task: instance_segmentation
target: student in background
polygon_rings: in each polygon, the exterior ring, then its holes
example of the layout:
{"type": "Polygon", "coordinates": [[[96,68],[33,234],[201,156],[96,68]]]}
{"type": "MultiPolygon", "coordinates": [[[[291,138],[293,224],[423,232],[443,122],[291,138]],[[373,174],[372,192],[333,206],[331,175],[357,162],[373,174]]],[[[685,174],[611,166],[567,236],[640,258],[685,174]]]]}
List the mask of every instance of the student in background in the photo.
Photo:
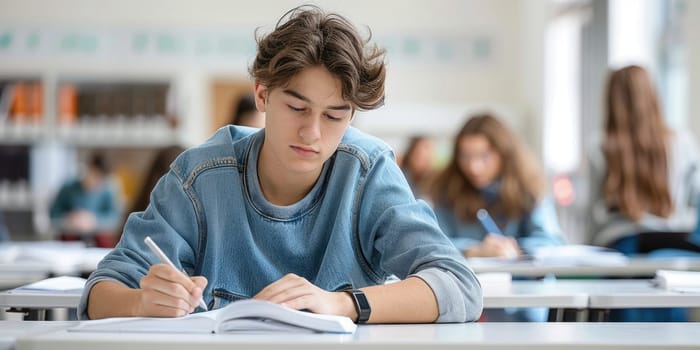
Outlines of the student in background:
{"type": "Polygon", "coordinates": [[[590,175],[589,218],[589,236],[594,244],[613,248],[630,255],[638,253],[638,234],[642,232],[668,232],[672,231],[691,232],[697,223],[697,199],[700,188],[700,155],[694,139],[687,130],[672,130],[666,125],[652,81],[646,70],[638,66],[629,66],[610,73],[606,94],[606,116],[602,143],[589,154],[590,175]]]}
{"type": "MultiPolygon", "coordinates": [[[[150,169],[144,180],[142,185],[138,191],[137,196],[131,206],[125,214],[127,216],[135,212],[140,212],[145,210],[149,204],[151,191],[152,191],[160,178],[168,172],[170,165],[176,158],[180,154],[186,149],[181,146],[174,145],[159,149],[151,164],[150,169]]],[[[122,228],[115,232],[115,243],[120,240],[123,230],[123,224],[122,228]]]]}
{"type": "Polygon", "coordinates": [[[552,201],[544,196],[545,180],[535,162],[522,144],[508,127],[491,114],[478,114],[469,119],[455,138],[452,155],[445,169],[439,173],[431,188],[431,194],[439,224],[454,243],[468,257],[513,257],[526,253],[532,253],[538,247],[564,244],[555,208],[552,201]],[[482,208],[488,211],[501,232],[487,231],[477,218],[477,211],[482,208]]]}
{"type": "Polygon", "coordinates": [[[118,316],[151,316],[174,317],[192,313],[202,297],[209,308],[218,308],[241,298],[256,298],[315,313],[345,315],[361,323],[426,322],[463,322],[476,320],[482,309],[482,295],[477,279],[460,254],[440,230],[428,205],[414,199],[388,145],[349,126],[355,110],[372,110],[384,104],[384,51],[362,39],[352,24],[338,14],[327,14],[313,5],[297,7],[283,16],[272,32],[257,38],[258,52],[250,71],[255,81],[255,106],[267,116],[264,130],[230,126],[221,129],[203,145],[185,151],[155,187],[147,210],[130,216],[118,246],[102,261],[87,281],[78,311],[81,318],[100,318],[118,316]],[[150,235],[178,269],[157,262],[144,243],[144,236],[150,235]],[[384,284],[392,276],[400,277],[399,282],[384,284]]]}
{"type": "Polygon", "coordinates": [[[254,96],[250,93],[245,95],[241,96],[236,104],[229,124],[236,125],[247,126],[257,128],[263,128],[265,124],[265,115],[256,108],[254,96]]]}
{"type": "MultiPolygon", "coordinates": [[[[513,132],[494,115],[486,113],[472,116],[466,123],[455,138],[452,156],[445,169],[438,175],[432,187],[432,198],[439,224],[466,257],[495,257],[512,258],[525,254],[532,254],[537,247],[560,245],[564,243],[553,202],[544,196],[545,180],[532,157],[513,132]],[[496,226],[489,228],[476,217],[479,209],[485,209],[496,226]]],[[[490,309],[485,311],[483,318],[488,321],[546,321],[547,308],[530,308],[526,309],[490,309]]]]}
{"type": "Polygon", "coordinates": [[[100,154],[93,154],[88,160],[82,177],[68,182],[61,187],[50,208],[50,216],[53,228],[59,232],[62,240],[85,240],[100,247],[114,247],[114,233],[119,224],[121,213],[121,199],[118,187],[111,175],[111,169],[105,157],[100,154]]]}
{"type": "MultiPolygon", "coordinates": [[[[647,71],[640,66],[628,66],[611,73],[607,84],[604,135],[601,145],[589,154],[590,176],[590,190],[588,214],[589,234],[594,244],[611,247],[629,255],[638,254],[639,234],[645,232],[692,232],[697,220],[697,197],[700,186],[700,161],[697,146],[688,131],[670,129],[665,123],[653,83],[647,71]]],[[[625,309],[612,311],[609,319],[621,321],[684,321],[688,319],[684,309],[625,309]]],[[[664,249],[653,252],[649,255],[697,255],[697,253],[675,249],[664,249]]]]}
{"type": "Polygon", "coordinates": [[[401,160],[401,168],[412,190],[417,198],[421,198],[427,195],[429,183],[434,172],[433,165],[434,149],[432,140],[426,136],[416,135],[411,138],[408,146],[401,160]]]}

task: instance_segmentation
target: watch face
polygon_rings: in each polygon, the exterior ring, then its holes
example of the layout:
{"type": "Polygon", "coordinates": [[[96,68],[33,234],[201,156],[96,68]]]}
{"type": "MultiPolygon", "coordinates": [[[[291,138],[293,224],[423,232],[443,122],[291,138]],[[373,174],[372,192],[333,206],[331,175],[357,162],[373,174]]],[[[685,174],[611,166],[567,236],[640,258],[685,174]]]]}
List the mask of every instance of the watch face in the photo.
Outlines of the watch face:
{"type": "Polygon", "coordinates": [[[365,309],[369,310],[370,308],[370,306],[365,294],[364,293],[364,292],[359,291],[361,292],[355,292],[355,295],[357,299],[359,305],[361,309],[365,309]]]}

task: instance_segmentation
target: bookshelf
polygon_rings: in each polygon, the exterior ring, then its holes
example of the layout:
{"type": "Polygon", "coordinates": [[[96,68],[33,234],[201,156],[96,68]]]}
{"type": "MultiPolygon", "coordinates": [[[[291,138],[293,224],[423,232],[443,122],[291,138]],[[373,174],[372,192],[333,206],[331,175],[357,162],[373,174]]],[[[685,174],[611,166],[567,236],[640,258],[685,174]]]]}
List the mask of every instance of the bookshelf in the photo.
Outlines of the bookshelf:
{"type": "Polygon", "coordinates": [[[18,77],[14,78],[0,78],[0,146],[11,145],[29,145],[41,142],[54,141],[85,147],[155,147],[169,145],[177,141],[177,128],[180,121],[168,110],[171,84],[168,80],[134,81],[112,80],[101,78],[60,78],[54,84],[50,83],[52,79],[41,79],[34,77],[18,77]]]}
{"type": "Polygon", "coordinates": [[[14,213],[32,210],[34,200],[30,187],[30,160],[31,146],[42,139],[46,130],[45,126],[44,99],[44,85],[39,75],[27,75],[23,76],[0,76],[0,210],[14,213]]]}
{"type": "Polygon", "coordinates": [[[141,75],[106,76],[102,74],[62,74],[54,70],[38,74],[4,75],[0,71],[0,208],[14,237],[13,226],[22,228],[19,237],[35,237],[50,234],[48,210],[55,193],[66,178],[78,175],[79,160],[95,150],[105,154],[114,161],[115,169],[126,170],[115,174],[120,182],[133,182],[143,169],[134,169],[133,163],[145,168],[156,149],[179,143],[179,120],[174,111],[171,91],[173,84],[169,77],[141,75]]]}
{"type": "Polygon", "coordinates": [[[8,77],[0,78],[0,144],[8,144],[17,145],[30,144],[39,140],[44,136],[45,128],[43,127],[45,122],[44,103],[44,84],[38,76],[26,76],[24,77],[8,77]]]}
{"type": "Polygon", "coordinates": [[[31,192],[29,188],[29,159],[30,147],[27,145],[13,145],[0,147],[0,164],[4,164],[0,169],[0,210],[9,210],[14,211],[31,209],[32,199],[31,192]]]}
{"type": "Polygon", "coordinates": [[[179,121],[168,112],[168,100],[170,85],[167,81],[126,82],[122,81],[101,81],[81,79],[63,79],[58,82],[56,101],[56,136],[61,142],[83,147],[154,147],[170,145],[176,141],[175,132],[179,121]]]}

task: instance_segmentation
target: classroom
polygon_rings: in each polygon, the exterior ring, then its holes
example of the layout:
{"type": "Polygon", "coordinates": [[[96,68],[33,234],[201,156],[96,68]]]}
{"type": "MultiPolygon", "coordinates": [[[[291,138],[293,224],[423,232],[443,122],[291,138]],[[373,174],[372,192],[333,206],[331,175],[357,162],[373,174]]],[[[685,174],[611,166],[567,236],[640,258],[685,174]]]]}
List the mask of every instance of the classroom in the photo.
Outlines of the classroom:
{"type": "Polygon", "coordinates": [[[615,348],[683,349],[700,347],[700,262],[700,44],[700,2],[689,0],[421,0],[402,1],[276,0],[256,3],[212,0],[80,1],[0,0],[0,349],[185,347],[308,348],[615,348]]]}

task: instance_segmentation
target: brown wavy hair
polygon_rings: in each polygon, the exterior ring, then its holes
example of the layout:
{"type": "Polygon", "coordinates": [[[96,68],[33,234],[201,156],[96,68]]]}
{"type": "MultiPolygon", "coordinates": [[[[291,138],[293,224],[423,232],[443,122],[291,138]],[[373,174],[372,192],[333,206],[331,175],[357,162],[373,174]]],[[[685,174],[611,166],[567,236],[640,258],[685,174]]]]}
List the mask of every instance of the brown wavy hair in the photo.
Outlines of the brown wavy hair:
{"type": "Polygon", "coordinates": [[[606,170],[603,189],[606,202],[610,207],[618,210],[636,222],[646,212],[662,217],[669,217],[673,208],[668,182],[668,166],[667,147],[670,131],[665,124],[653,83],[647,71],[640,66],[629,66],[610,73],[607,89],[605,132],[603,151],[606,162],[606,170]]]}
{"type": "Polygon", "coordinates": [[[361,110],[372,110],[384,104],[384,87],[385,77],[384,50],[374,45],[368,45],[372,35],[370,30],[367,40],[362,38],[355,27],[346,19],[339,14],[323,12],[320,8],[312,5],[303,5],[288,11],[278,22],[274,30],[266,36],[260,36],[256,30],[257,56],[250,70],[251,76],[259,83],[271,89],[285,86],[294,76],[306,68],[316,66],[323,66],[341,81],[343,98],[351,103],[354,108],[361,110]]]}
{"type": "Polygon", "coordinates": [[[501,159],[500,179],[500,200],[492,206],[487,208],[490,211],[516,220],[532,210],[545,190],[545,184],[543,176],[533,157],[524,145],[508,127],[492,114],[485,113],[472,116],[466,123],[457,135],[454,142],[452,154],[448,164],[438,175],[431,188],[432,197],[435,202],[452,209],[455,215],[463,221],[468,222],[475,220],[477,211],[481,208],[486,208],[486,204],[478,188],[473,185],[460,169],[458,162],[459,154],[459,143],[464,137],[481,135],[487,139],[491,146],[499,155],[501,159]]]}

